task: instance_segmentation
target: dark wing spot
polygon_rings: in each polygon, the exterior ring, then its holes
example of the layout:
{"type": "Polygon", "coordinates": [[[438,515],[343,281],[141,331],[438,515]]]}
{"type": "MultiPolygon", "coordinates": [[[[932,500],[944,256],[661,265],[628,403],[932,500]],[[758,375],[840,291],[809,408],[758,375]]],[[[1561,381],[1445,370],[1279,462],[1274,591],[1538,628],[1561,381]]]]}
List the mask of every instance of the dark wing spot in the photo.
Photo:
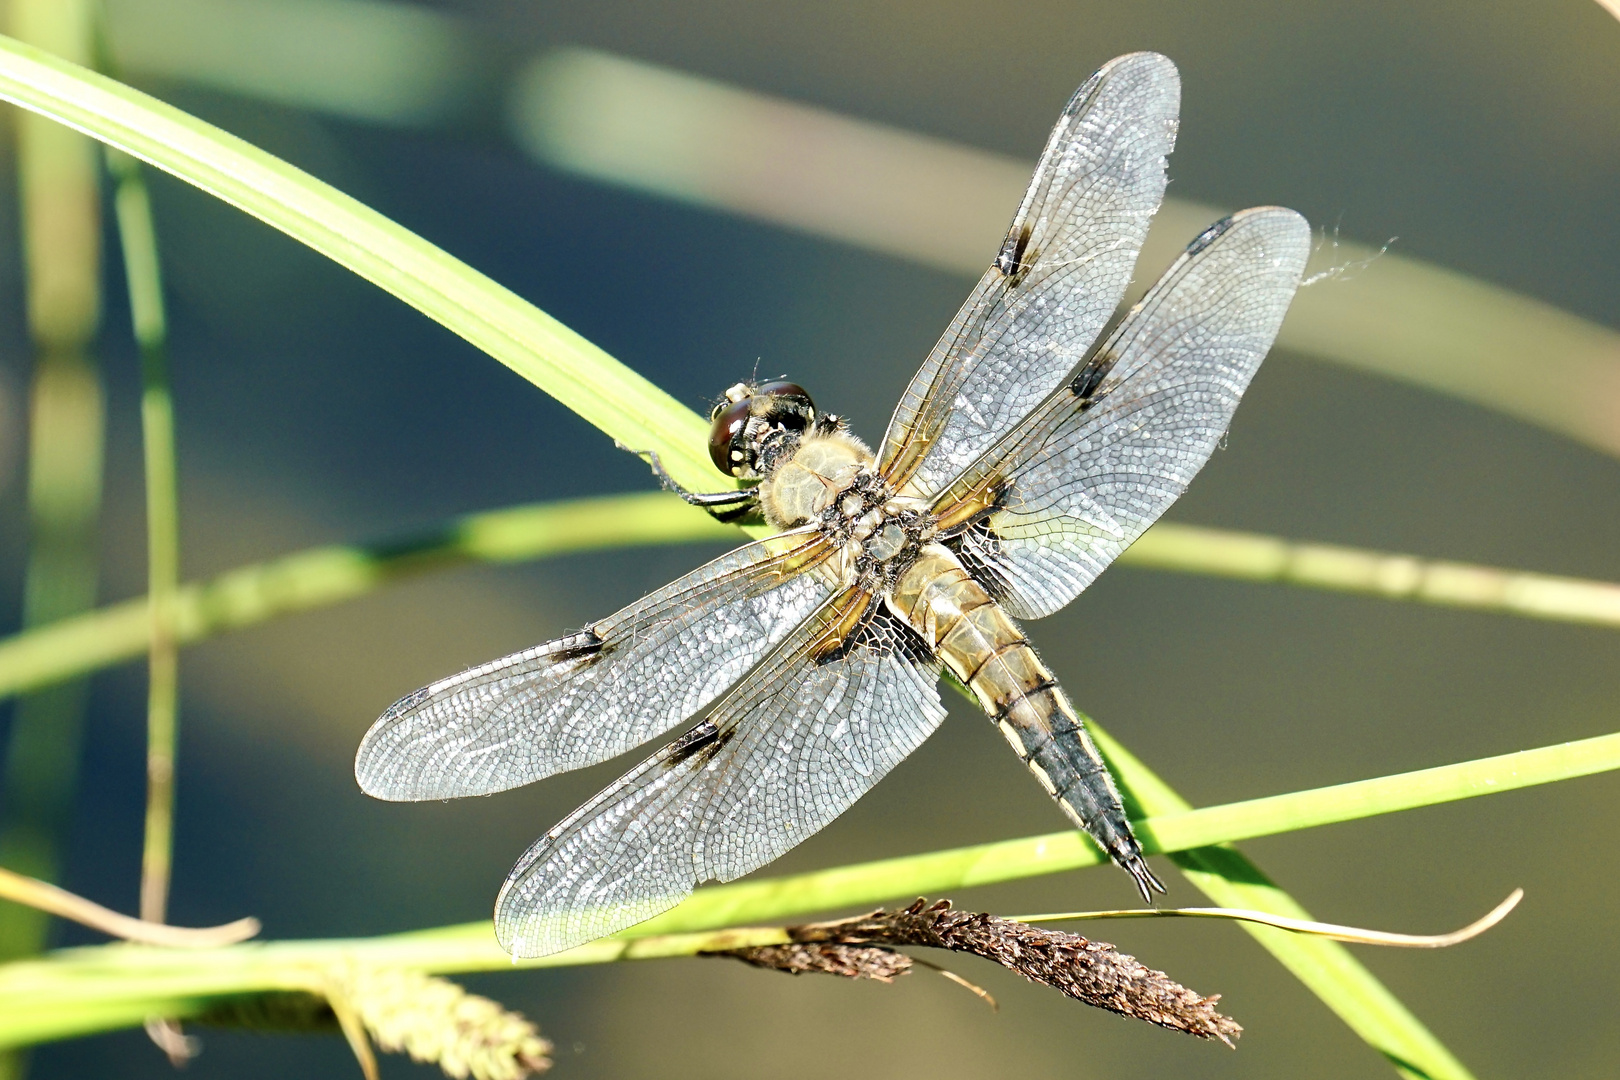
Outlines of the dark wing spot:
{"type": "Polygon", "coordinates": [[[414,711],[419,706],[432,697],[431,687],[423,687],[401,698],[391,705],[377,722],[381,724],[387,722],[414,711]]]}
{"type": "Polygon", "coordinates": [[[816,665],[822,666],[842,661],[860,644],[858,633],[852,633],[837,639],[828,641],[820,650],[813,653],[811,658],[816,665]]]}
{"type": "Polygon", "coordinates": [[[819,639],[810,644],[809,659],[819,666],[842,660],[859,643],[865,629],[871,622],[879,605],[874,604],[872,594],[863,590],[851,590],[834,602],[835,621],[830,621],[819,634],[819,639]]]}
{"type": "Polygon", "coordinates": [[[935,662],[935,655],[925,638],[905,621],[885,616],[873,632],[883,634],[883,648],[917,666],[923,666],[935,662]]]}
{"type": "Polygon", "coordinates": [[[1069,387],[1076,397],[1083,399],[1081,409],[1089,407],[1092,398],[1105,378],[1115,365],[1119,357],[1112,349],[1102,349],[1090,358],[1070,382],[1069,387]]]}
{"type": "Polygon", "coordinates": [[[669,746],[669,755],[663,764],[666,769],[673,769],[682,765],[695,756],[702,755],[704,762],[711,760],[734,736],[735,729],[720,731],[711,721],[705,720],[682,736],[669,746]]]}
{"type": "Polygon", "coordinates": [[[1032,234],[1031,226],[1026,224],[1016,231],[1009,233],[995,261],[996,268],[1005,276],[1011,278],[1016,276],[1029,267],[1026,258],[1032,234]]]}
{"type": "Polygon", "coordinates": [[[611,647],[589,627],[572,637],[565,639],[560,648],[551,653],[549,659],[559,664],[581,661],[580,667],[587,667],[599,661],[611,651],[611,647]]]}
{"type": "Polygon", "coordinates": [[[877,605],[872,605],[858,627],[827,653],[817,658],[817,662],[824,664],[843,659],[856,649],[864,649],[880,655],[899,657],[915,665],[924,665],[934,662],[934,654],[925,639],[905,622],[894,617],[877,605]]]}
{"type": "Polygon", "coordinates": [[[1206,248],[1223,234],[1230,229],[1233,223],[1233,217],[1229,216],[1210,225],[1189,244],[1186,250],[1188,256],[1195,256],[1206,248]]]}
{"type": "Polygon", "coordinates": [[[992,527],[988,514],[975,520],[959,536],[946,540],[946,546],[954,552],[967,571],[996,602],[1005,602],[1011,594],[1011,588],[996,564],[1000,556],[1001,540],[992,527]]]}
{"type": "Polygon", "coordinates": [[[841,661],[857,648],[870,648],[880,644],[880,638],[874,634],[874,627],[879,617],[879,605],[873,604],[866,606],[857,623],[837,637],[832,635],[813,653],[812,658],[817,665],[825,665],[841,661]]]}

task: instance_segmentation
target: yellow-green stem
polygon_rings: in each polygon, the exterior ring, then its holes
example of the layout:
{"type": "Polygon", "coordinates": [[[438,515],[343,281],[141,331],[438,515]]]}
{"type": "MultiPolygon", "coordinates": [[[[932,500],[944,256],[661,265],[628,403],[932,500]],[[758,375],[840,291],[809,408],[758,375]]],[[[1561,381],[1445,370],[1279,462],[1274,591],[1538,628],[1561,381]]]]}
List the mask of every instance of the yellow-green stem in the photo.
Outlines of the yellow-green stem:
{"type": "MultiPolygon", "coordinates": [[[[176,596],[176,630],[181,645],[288,614],[352,600],[408,576],[478,562],[505,562],[545,558],[580,551],[670,543],[737,543],[747,536],[666,494],[650,492],[519,506],[460,518],[426,532],[367,545],[329,545],[232,570],[208,581],[183,585],[176,596]]],[[[137,657],[150,647],[151,621],[146,598],[134,598],[88,615],[0,640],[0,698],[137,657]]]]}
{"type": "Polygon", "coordinates": [[[1151,529],[1118,560],[1123,565],[1309,587],[1536,618],[1620,628],[1620,584],[1579,579],[1332,545],[1294,541],[1271,536],[1186,525],[1161,524],[1151,529]]]}
{"type": "Polygon", "coordinates": [[[406,301],[528,379],[614,439],[637,450],[655,450],[677,482],[711,488],[719,479],[703,449],[707,424],[690,409],[520,297],[364,205],[269,154],[143,93],[14,40],[0,37],[0,96],[92,135],[193,184],[296,238],[406,301]]]}
{"type": "MultiPolygon", "coordinates": [[[[653,492],[536,504],[467,515],[422,534],[372,544],[321,547],[229,571],[211,581],[181,586],[176,598],[177,636],[182,645],[287,614],[351,600],[410,575],[472,563],[532,560],[583,550],[628,546],[745,540],[743,531],[717,523],[666,494],[653,492]]],[[[1120,557],[1119,565],[1317,588],[1552,620],[1620,628],[1620,585],[1402,555],[1291,541],[1271,536],[1161,522],[1120,557]]],[[[130,659],[149,649],[151,627],[146,600],[138,598],[0,640],[0,698],[130,659]]]]}
{"type": "MultiPolygon", "coordinates": [[[[1341,943],[1321,938],[1312,938],[1246,922],[1242,928],[1337,1014],[1354,1031],[1408,1080],[1472,1080],[1472,1073],[1341,943]]],[[[1271,881],[1258,866],[1236,849],[1222,843],[1175,852],[1170,856],[1187,880],[1219,906],[1253,909],[1299,919],[1313,918],[1306,909],[1271,881]]],[[[1133,809],[1152,816],[1190,812],[1191,805],[1107,733],[1087,721],[1133,809]]],[[[1601,752],[1608,767],[1620,764],[1620,737],[1608,736],[1601,752]]],[[[1464,787],[1473,795],[1493,790],[1488,782],[1480,787],[1464,787]]],[[[1514,775],[1511,764],[1503,772],[1514,775]]]]}
{"type": "MultiPolygon", "coordinates": [[[[179,951],[119,945],[61,951],[39,961],[0,967],[0,1047],[137,1024],[150,1014],[195,1015],[221,997],[308,986],[311,972],[349,962],[443,973],[502,970],[515,964],[497,945],[488,921],[370,938],[252,943],[222,948],[179,951]]],[[[1098,734],[1116,768],[1132,787],[1132,803],[1166,809],[1136,823],[1149,851],[1170,853],[1203,891],[1245,901],[1237,906],[1308,918],[1236,851],[1222,845],[1230,840],[1361,818],[1620,768],[1620,734],[1195,811],[1107,735],[1098,734]]],[[[770,943],[770,928],[724,929],[926,895],[947,896],[964,888],[1050,874],[1107,861],[1082,834],[1070,831],[701,889],[683,905],[618,935],[515,966],[556,967],[686,954],[703,949],[770,943]]],[[[1467,1077],[1467,1073],[1340,945],[1255,926],[1256,938],[1320,994],[1377,1050],[1433,1077],[1467,1077]]]]}
{"type": "Polygon", "coordinates": [[[175,771],[178,718],[178,644],[176,626],[178,575],[178,505],[173,404],[169,385],[166,324],[158,252],[149,199],[139,163],[118,151],[107,151],[108,165],[116,180],[115,209],[135,338],[141,359],[143,440],[148,538],[149,677],[148,698],[147,796],[140,896],[140,918],[156,923],[165,919],[172,862],[175,771]]]}

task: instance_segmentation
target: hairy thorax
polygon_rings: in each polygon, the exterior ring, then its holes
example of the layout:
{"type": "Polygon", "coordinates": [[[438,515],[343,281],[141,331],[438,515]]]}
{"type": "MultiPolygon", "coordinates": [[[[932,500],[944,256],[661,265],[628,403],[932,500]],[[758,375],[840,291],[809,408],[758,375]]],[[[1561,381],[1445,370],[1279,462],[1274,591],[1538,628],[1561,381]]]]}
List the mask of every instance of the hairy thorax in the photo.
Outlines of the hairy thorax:
{"type": "Polygon", "coordinates": [[[759,503],[768,523],[781,530],[815,524],[832,542],[839,554],[828,568],[846,585],[859,585],[873,594],[884,594],[936,531],[923,500],[897,496],[876,472],[872,453],[860,440],[841,429],[807,434],[759,487],[759,503]]]}
{"type": "Polygon", "coordinates": [[[759,489],[760,506],[768,523],[779,529],[787,529],[821,521],[836,499],[853,485],[859,476],[872,473],[873,454],[862,442],[844,431],[807,435],[798,444],[791,455],[774,469],[759,489]]]}

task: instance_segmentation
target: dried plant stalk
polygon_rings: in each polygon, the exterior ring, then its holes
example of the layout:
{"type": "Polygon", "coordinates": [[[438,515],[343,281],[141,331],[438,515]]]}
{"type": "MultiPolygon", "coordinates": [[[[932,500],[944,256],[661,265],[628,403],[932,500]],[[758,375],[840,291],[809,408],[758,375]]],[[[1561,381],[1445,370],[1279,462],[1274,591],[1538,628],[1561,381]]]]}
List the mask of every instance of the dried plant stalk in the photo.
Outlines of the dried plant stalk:
{"type": "Polygon", "coordinates": [[[850,978],[865,978],[888,983],[912,970],[913,962],[911,958],[890,948],[874,945],[856,945],[833,942],[810,943],[806,942],[745,948],[710,954],[730,956],[755,966],[792,974],[821,973],[850,978]]]}
{"type": "Polygon", "coordinates": [[[16,902],[129,941],[181,948],[213,948],[246,940],[259,933],[260,923],[251,917],[218,926],[205,928],[186,928],[139,920],[118,913],[52,884],[0,867],[0,899],[16,902]]]}
{"type": "Polygon", "coordinates": [[[954,910],[947,899],[932,904],[921,898],[908,907],[891,913],[881,909],[857,918],[788,928],[791,944],[733,950],[723,953],[754,965],[795,973],[816,972],[888,982],[911,969],[910,959],[892,950],[897,946],[923,946],[980,956],[1087,1004],[1206,1039],[1217,1039],[1231,1047],[1243,1028],[1216,1010],[1219,995],[1204,997],[1105,943],[992,915],[954,910]]]}

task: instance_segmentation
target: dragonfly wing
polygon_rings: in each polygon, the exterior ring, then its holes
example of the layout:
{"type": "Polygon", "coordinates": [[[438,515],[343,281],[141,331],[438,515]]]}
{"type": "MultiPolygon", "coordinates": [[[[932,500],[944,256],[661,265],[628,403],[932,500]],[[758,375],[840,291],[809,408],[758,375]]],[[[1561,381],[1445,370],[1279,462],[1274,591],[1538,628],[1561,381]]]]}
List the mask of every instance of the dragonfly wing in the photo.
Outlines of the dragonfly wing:
{"type": "Polygon", "coordinates": [[[963,474],[935,507],[940,513],[957,504],[1000,505],[962,534],[960,551],[964,561],[1015,617],[1039,618],[1064,607],[1178,498],[1225,434],[1242,393],[1271,346],[1309,256],[1311,237],[1306,221],[1292,210],[1271,207],[1248,210],[1223,220],[1201,234],[1073,378],[963,474]]]}
{"type": "Polygon", "coordinates": [[[802,530],[740,547],[577,633],[471,669],[424,688],[394,703],[368,731],[357,754],[356,775],[362,789],[380,799],[411,801],[489,794],[609,759],[677,725],[725,691],[834,593],[829,575],[819,569],[830,549],[815,532],[802,530]]]}
{"type": "Polygon", "coordinates": [[[1165,189],[1166,156],[1174,146],[1180,95],[1179,74],[1167,57],[1140,52],[1110,61],[1076,92],[1055,127],[999,255],[913,379],[897,407],[879,451],[879,470],[895,486],[923,496],[936,494],[1005,431],[1037,405],[1078,364],[1123,297],[1152,215],[1157,211],[1165,189]]]}
{"type": "Polygon", "coordinates": [[[715,707],[703,722],[632,770],[538,840],[515,866],[497,900],[494,925],[502,945],[517,957],[543,956],[612,933],[673,907],[706,880],[730,881],[770,862],[832,821],[929,736],[945,715],[937,690],[938,664],[917,636],[860,592],[841,594],[785,641],[715,707]]]}

